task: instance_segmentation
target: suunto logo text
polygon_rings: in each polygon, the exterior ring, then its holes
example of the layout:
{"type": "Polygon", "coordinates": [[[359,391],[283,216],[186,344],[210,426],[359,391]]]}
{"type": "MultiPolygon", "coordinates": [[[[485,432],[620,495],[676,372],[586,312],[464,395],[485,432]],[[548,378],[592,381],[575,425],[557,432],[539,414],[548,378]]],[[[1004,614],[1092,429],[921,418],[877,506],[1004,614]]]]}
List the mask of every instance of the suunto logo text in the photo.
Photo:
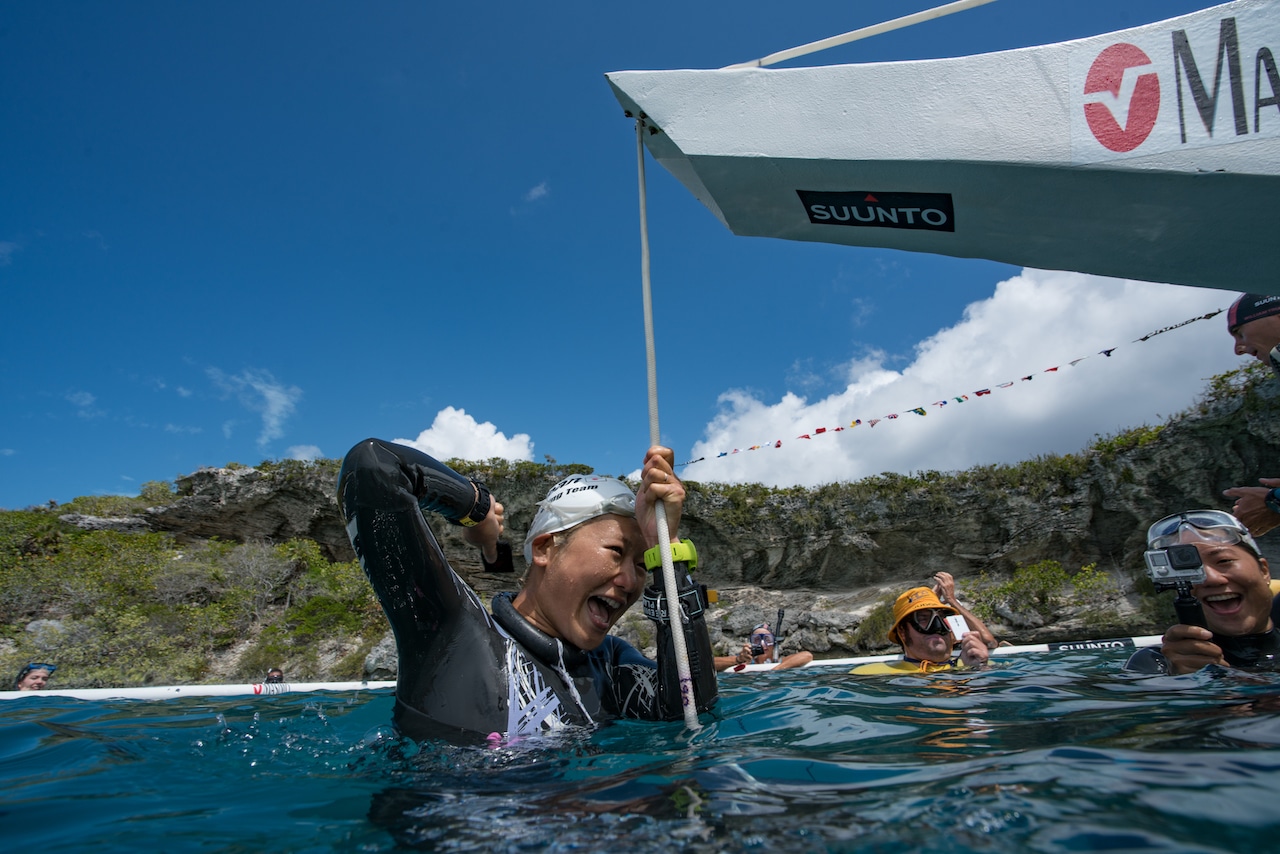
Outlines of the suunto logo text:
{"type": "Polygon", "coordinates": [[[814,224],[955,232],[953,201],[950,194],[930,193],[865,191],[831,192],[796,190],[810,222],[814,224]]]}

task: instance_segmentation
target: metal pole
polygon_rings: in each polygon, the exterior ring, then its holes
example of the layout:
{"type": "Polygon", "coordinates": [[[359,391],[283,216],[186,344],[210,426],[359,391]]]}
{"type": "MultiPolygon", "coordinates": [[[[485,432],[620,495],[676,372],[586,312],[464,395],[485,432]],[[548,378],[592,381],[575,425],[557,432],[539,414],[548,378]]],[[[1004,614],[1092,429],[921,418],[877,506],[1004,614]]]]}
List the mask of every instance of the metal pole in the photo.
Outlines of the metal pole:
{"type": "Polygon", "coordinates": [[[957,0],[949,4],[898,18],[775,53],[759,59],[727,66],[726,69],[736,69],[762,67],[767,66],[901,28],[955,13],[994,1],[992,0],[957,0]]]}

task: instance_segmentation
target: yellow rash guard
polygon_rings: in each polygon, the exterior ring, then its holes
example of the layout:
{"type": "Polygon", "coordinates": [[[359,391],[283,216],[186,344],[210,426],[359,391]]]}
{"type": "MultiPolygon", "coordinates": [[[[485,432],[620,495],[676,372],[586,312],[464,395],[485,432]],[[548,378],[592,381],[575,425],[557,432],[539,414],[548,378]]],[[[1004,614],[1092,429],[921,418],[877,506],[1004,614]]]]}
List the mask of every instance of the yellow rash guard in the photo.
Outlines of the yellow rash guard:
{"type": "Polygon", "coordinates": [[[964,669],[963,663],[958,659],[954,659],[944,662],[932,662],[905,658],[897,661],[877,662],[860,665],[848,672],[854,675],[885,675],[899,673],[907,673],[924,674],[936,672],[964,669]]]}

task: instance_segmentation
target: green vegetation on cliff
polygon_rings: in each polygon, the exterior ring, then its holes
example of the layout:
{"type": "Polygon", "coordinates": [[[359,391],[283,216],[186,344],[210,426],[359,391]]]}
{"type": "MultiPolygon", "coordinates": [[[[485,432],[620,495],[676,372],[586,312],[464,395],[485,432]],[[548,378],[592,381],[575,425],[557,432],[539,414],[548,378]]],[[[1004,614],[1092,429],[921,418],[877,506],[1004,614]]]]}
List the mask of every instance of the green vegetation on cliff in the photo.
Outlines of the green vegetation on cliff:
{"type": "MultiPolygon", "coordinates": [[[[366,642],[336,665],[325,668],[327,678],[362,678],[364,656],[385,630],[385,620],[357,564],[326,561],[314,541],[292,540],[275,546],[214,541],[181,546],[166,534],[81,530],[59,520],[50,508],[0,513],[0,637],[4,642],[0,674],[17,671],[25,661],[55,659],[60,685],[82,687],[189,683],[207,680],[214,656],[238,643],[249,642],[234,672],[220,674],[221,681],[258,681],[268,667],[286,665],[294,681],[323,676],[318,654],[327,638],[366,638],[366,642]]],[[[105,509],[101,500],[82,501],[76,509],[105,509]]]]}
{"type": "MultiPolygon", "coordinates": [[[[1131,557],[1143,522],[1175,500],[1212,501],[1224,478],[1240,478],[1242,464],[1275,459],[1275,397],[1270,372],[1252,365],[1213,379],[1191,413],[1098,439],[1081,452],[951,472],[890,473],[808,489],[687,482],[690,498],[684,516],[706,558],[705,572],[725,572],[724,582],[790,592],[799,588],[886,591],[947,566],[962,584],[961,596],[984,618],[1009,621],[1009,614],[1029,614],[1026,631],[1070,616],[1072,630],[1143,634],[1168,623],[1172,606],[1152,592],[1131,557]],[[1217,465],[1218,482],[1188,461],[1187,453],[1222,449],[1224,436],[1243,451],[1217,465]],[[1135,603],[1138,612],[1117,618],[1117,602],[1135,603]],[[958,538],[965,516],[985,517],[958,538]],[[1252,422],[1259,438],[1246,448],[1245,425],[1252,422]],[[838,578],[830,572],[857,561],[861,567],[838,578]],[[923,536],[941,530],[946,536],[923,545],[923,536]]],[[[0,512],[0,679],[30,660],[51,660],[60,666],[55,685],[77,687],[258,680],[270,666],[283,666],[291,680],[362,678],[365,655],[386,633],[386,622],[357,564],[340,558],[350,555],[332,498],[339,462],[283,460],[147,483],[137,497],[86,496],[64,505],[0,512]],[[300,520],[329,525],[314,541],[309,527],[276,528],[271,501],[286,492],[300,520]],[[75,516],[116,519],[119,531],[106,524],[75,525],[75,516]],[[231,489],[245,489],[251,498],[236,506],[223,500],[231,489]],[[221,520],[216,539],[201,526],[221,520]]],[[[588,466],[548,462],[450,461],[458,470],[491,483],[508,504],[508,525],[518,533],[548,485],[569,474],[590,472],[588,466]]],[[[892,597],[838,627],[815,619],[802,643],[828,643],[832,655],[882,647],[892,597]]],[[[447,554],[476,562],[451,530],[439,533],[447,554]]],[[[798,608],[793,631],[804,631],[798,608]]]]}

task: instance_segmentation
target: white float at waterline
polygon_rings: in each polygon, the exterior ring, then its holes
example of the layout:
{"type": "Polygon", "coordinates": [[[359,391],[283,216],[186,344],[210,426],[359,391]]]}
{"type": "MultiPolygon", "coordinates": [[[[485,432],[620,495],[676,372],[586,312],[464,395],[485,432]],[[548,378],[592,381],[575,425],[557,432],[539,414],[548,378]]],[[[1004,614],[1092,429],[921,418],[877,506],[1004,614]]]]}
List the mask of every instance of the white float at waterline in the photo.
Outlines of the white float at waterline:
{"type": "MultiPolygon", "coordinates": [[[[1119,649],[1131,649],[1160,646],[1163,639],[1161,635],[1057,642],[1038,644],[1003,646],[990,651],[990,658],[995,659],[1030,653],[1105,651],[1119,649]]],[[[817,659],[801,666],[805,668],[826,667],[850,667],[863,664],[893,661],[902,658],[900,654],[843,658],[817,659]]],[[[746,673],[766,671],[775,668],[775,662],[732,667],[725,673],[746,673]]]]}
{"type": "Polygon", "coordinates": [[[265,697],[324,691],[332,692],[394,689],[396,681],[350,681],[346,682],[272,683],[155,686],[124,688],[56,689],[37,691],[0,691],[0,699],[13,699],[43,696],[55,696],[89,700],[139,699],[148,700],[178,699],[184,697],[265,697]]]}
{"type": "Polygon", "coordinates": [[[1155,24],[1070,42],[952,59],[786,69],[764,68],[612,72],[606,76],[624,109],[659,131],[643,137],[648,151],[736,234],[909,250],[1151,281],[1280,294],[1280,245],[1269,236],[1280,185],[1280,0],[1240,0],[1155,24]]]}
{"type": "MultiPolygon", "coordinates": [[[[349,682],[281,683],[262,683],[227,685],[156,686],[128,688],[56,689],[37,691],[0,691],[0,700],[57,696],[98,701],[124,699],[161,700],[189,697],[265,697],[317,692],[339,692],[395,689],[396,681],[355,681],[349,682]]],[[[1124,638],[1074,641],[1002,647],[990,652],[993,658],[1043,652],[1102,651],[1123,648],[1159,646],[1163,640],[1160,635],[1124,638]]],[[[803,667],[850,667],[860,664],[896,660],[899,655],[875,655],[848,658],[816,659],[803,667]]],[[[728,674],[771,670],[775,664],[768,663],[723,671],[728,674]]]]}

